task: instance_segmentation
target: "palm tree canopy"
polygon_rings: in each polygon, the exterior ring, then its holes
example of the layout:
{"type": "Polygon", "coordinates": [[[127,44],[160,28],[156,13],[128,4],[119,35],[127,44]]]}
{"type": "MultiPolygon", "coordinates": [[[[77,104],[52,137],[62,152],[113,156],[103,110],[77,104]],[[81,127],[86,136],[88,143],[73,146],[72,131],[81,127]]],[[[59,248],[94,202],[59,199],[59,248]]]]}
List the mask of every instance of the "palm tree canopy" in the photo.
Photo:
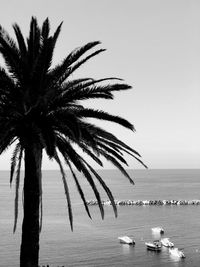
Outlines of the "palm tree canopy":
{"type": "Polygon", "coordinates": [[[52,58],[57,39],[61,30],[62,22],[58,27],[53,35],[50,35],[50,27],[48,17],[39,28],[36,18],[31,18],[29,37],[25,40],[18,25],[13,25],[16,40],[10,37],[8,33],[0,26],[0,52],[5,62],[5,68],[0,67],[0,154],[15,141],[16,145],[11,161],[11,172],[10,179],[11,183],[17,167],[16,184],[16,199],[18,199],[19,173],[24,149],[32,142],[39,144],[46,152],[49,157],[56,160],[60,167],[67,199],[70,222],[72,228],[72,212],[69,191],[65,176],[65,172],[58,154],[62,155],[71,172],[79,193],[89,216],[91,217],[83,192],[73,167],[83,174],[92,188],[97,199],[102,217],[104,213],[100,195],[93,178],[97,179],[106,192],[113,205],[115,215],[117,215],[116,206],[111,192],[102,179],[92,167],[77,151],[75,147],[78,147],[98,164],[102,166],[101,156],[111,162],[133,183],[131,178],[124,168],[127,164],[124,158],[124,153],[132,156],[146,167],[139,158],[141,155],[111,133],[89,122],[87,118],[110,121],[134,131],[133,125],[123,118],[109,114],[104,111],[84,107],[83,100],[92,99],[113,99],[113,92],[130,89],[130,85],[125,84],[121,79],[113,77],[96,80],[92,78],[71,79],[71,75],[88,60],[104,51],[104,49],[95,49],[101,43],[96,40],[74,50],[58,65],[52,67],[52,58]],[[105,85],[106,81],[110,82],[105,85]]]}

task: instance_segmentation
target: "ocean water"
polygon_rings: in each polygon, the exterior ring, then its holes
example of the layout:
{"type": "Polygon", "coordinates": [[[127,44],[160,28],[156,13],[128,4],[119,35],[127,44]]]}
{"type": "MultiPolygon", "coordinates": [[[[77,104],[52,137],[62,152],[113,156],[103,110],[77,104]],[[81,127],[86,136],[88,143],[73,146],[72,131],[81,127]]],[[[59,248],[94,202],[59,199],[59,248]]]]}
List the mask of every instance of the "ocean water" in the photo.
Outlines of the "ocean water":
{"type": "MultiPolygon", "coordinates": [[[[120,267],[124,266],[155,267],[165,266],[170,267],[200,267],[200,205],[194,206],[118,206],[118,219],[116,219],[111,206],[105,206],[105,219],[101,220],[98,206],[90,206],[92,220],[88,218],[74,184],[71,180],[71,175],[67,171],[67,177],[69,181],[74,217],[74,231],[71,232],[68,218],[66,202],[61,177],[59,171],[43,171],[43,227],[40,239],[40,264],[54,266],[94,267],[107,266],[120,267]],[[151,228],[156,226],[162,226],[165,230],[164,236],[170,238],[177,248],[183,248],[186,258],[182,260],[171,257],[167,248],[158,253],[147,251],[144,242],[153,240],[151,228]],[[127,235],[134,238],[136,242],[136,246],[131,246],[120,244],[117,238],[122,235],[127,235]]],[[[104,170],[100,173],[112,191],[115,198],[120,200],[129,199],[139,200],[152,199],[200,199],[200,170],[128,170],[135,182],[134,187],[116,170],[104,170]]],[[[9,188],[9,172],[1,170],[0,175],[0,267],[19,267],[19,252],[21,237],[22,208],[20,208],[17,232],[13,235],[14,195],[15,187],[9,188]]],[[[82,185],[87,199],[94,199],[94,196],[83,177],[79,176],[82,185]]],[[[107,199],[106,195],[101,191],[103,200],[107,199]]],[[[20,207],[22,201],[20,197],[20,207]]]]}

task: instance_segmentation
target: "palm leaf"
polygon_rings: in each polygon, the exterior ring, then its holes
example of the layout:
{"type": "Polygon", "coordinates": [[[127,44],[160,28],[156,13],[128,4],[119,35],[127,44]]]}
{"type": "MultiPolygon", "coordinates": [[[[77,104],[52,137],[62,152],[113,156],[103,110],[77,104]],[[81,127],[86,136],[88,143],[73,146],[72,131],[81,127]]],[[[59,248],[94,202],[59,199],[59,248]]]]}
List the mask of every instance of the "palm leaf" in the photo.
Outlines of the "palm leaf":
{"type": "Polygon", "coordinates": [[[10,178],[10,186],[11,186],[13,178],[13,176],[14,174],[17,161],[17,158],[19,153],[21,149],[21,146],[19,142],[15,147],[12,158],[11,159],[11,163],[10,178]]]}
{"type": "Polygon", "coordinates": [[[21,78],[21,71],[20,62],[19,51],[15,42],[1,26],[0,27],[0,52],[2,55],[7,67],[8,71],[12,74],[14,78],[19,79],[21,78]]]}
{"type": "Polygon", "coordinates": [[[54,121],[54,128],[60,132],[61,133],[69,137],[73,140],[80,140],[80,134],[79,123],[79,119],[71,112],[64,112],[63,110],[59,109],[49,114],[49,118],[54,121]]]}
{"type": "MultiPolygon", "coordinates": [[[[103,164],[99,158],[100,157],[95,156],[94,153],[93,153],[89,150],[87,144],[86,146],[83,142],[79,142],[78,144],[81,149],[82,147],[83,152],[85,153],[93,159],[98,165],[103,166],[103,164]]],[[[96,154],[99,155],[98,150],[95,150],[96,154]]]]}
{"type": "Polygon", "coordinates": [[[81,117],[94,118],[102,120],[105,120],[117,123],[131,130],[135,131],[134,126],[126,120],[125,119],[118,116],[114,116],[109,114],[105,112],[100,110],[97,110],[86,108],[82,109],[80,109],[76,111],[76,115],[81,117]]]}
{"type": "Polygon", "coordinates": [[[92,86],[98,83],[100,83],[106,81],[117,80],[122,81],[124,80],[116,77],[107,77],[109,78],[104,78],[96,80],[91,78],[87,80],[79,81],[79,82],[74,84],[72,79],[71,83],[73,84],[67,83],[63,85],[68,89],[73,88],[71,89],[76,88],[77,88],[77,87],[81,89],[83,89],[83,88],[92,86]]]}
{"type": "Polygon", "coordinates": [[[85,45],[72,51],[63,61],[62,63],[58,65],[49,72],[49,77],[54,81],[58,81],[65,73],[68,67],[78,60],[81,56],[89,50],[96,46],[97,45],[101,43],[98,41],[94,42],[87,43],[86,45],[85,45]]]}
{"type": "Polygon", "coordinates": [[[113,165],[117,167],[122,173],[125,177],[127,177],[130,183],[133,184],[134,184],[134,182],[131,178],[127,172],[123,167],[115,158],[104,151],[99,149],[101,155],[105,157],[108,161],[111,161],[113,165]]]}
{"type": "Polygon", "coordinates": [[[111,202],[111,206],[112,205],[115,216],[116,218],[117,216],[117,208],[115,203],[114,198],[111,191],[110,190],[106,184],[98,173],[83,159],[85,163],[89,168],[91,171],[95,176],[103,188],[107,194],[111,202]]]}
{"type": "MultiPolygon", "coordinates": [[[[0,154],[2,154],[15,140],[15,133],[14,129],[11,128],[10,130],[8,126],[7,131],[8,132],[2,132],[0,135],[0,154]]],[[[6,125],[3,126],[6,127],[6,125]]]]}
{"type": "MultiPolygon", "coordinates": [[[[107,144],[119,153],[120,153],[120,150],[123,151],[134,158],[146,168],[148,168],[147,165],[144,164],[142,160],[141,160],[137,157],[128,151],[128,150],[121,146],[116,143],[111,142],[105,139],[104,139],[97,137],[97,140],[99,140],[104,143],[107,144]]],[[[138,152],[134,151],[134,154],[138,155],[139,156],[140,156],[138,152]]]]}
{"type": "Polygon", "coordinates": [[[61,22],[57,28],[52,38],[53,42],[53,47],[54,49],[57,39],[59,36],[63,22],[61,22]]]}
{"type": "Polygon", "coordinates": [[[34,61],[37,59],[40,47],[41,33],[40,28],[38,26],[37,19],[34,17],[32,17],[30,25],[29,39],[28,37],[27,42],[28,46],[28,50],[29,66],[30,64],[32,71],[34,66],[34,61]]]}
{"type": "Polygon", "coordinates": [[[27,49],[25,41],[23,35],[22,35],[20,27],[15,23],[13,26],[14,31],[17,39],[18,45],[21,55],[24,61],[26,59],[27,53],[27,49]]]}
{"type": "Polygon", "coordinates": [[[77,188],[78,191],[84,204],[85,209],[89,217],[92,219],[91,214],[90,214],[88,206],[84,196],[84,194],[77,178],[68,159],[67,158],[65,154],[64,156],[65,160],[70,169],[71,172],[75,181],[77,188]]]}
{"type": "Polygon", "coordinates": [[[61,78],[60,80],[59,78],[59,83],[61,84],[76,70],[87,61],[91,58],[97,55],[102,52],[106,51],[106,49],[99,49],[83,59],[74,64],[73,66],[66,70],[66,71],[61,78]]]}
{"type": "Polygon", "coordinates": [[[97,142],[97,144],[100,148],[104,150],[106,154],[107,153],[112,154],[112,156],[113,156],[123,163],[124,164],[128,166],[128,165],[126,161],[121,155],[111,148],[110,147],[99,142],[97,142]]]}
{"type": "Polygon", "coordinates": [[[81,158],[76,152],[71,145],[67,141],[60,137],[57,141],[57,144],[60,151],[62,154],[63,149],[69,158],[71,162],[72,162],[79,172],[82,172],[90,185],[94,193],[97,200],[102,218],[103,220],[104,216],[104,211],[100,195],[93,180],[91,175],[87,169],[81,158]]]}
{"type": "Polygon", "coordinates": [[[66,180],[66,176],[64,170],[62,166],[62,164],[57,154],[54,157],[58,164],[59,165],[62,176],[62,179],[64,187],[66,197],[68,206],[68,211],[69,219],[72,232],[73,230],[73,216],[72,212],[71,203],[69,191],[68,185],[66,180]]]}
{"type": "Polygon", "coordinates": [[[17,170],[16,181],[15,201],[15,207],[14,222],[13,232],[17,231],[16,230],[18,215],[18,205],[19,193],[20,177],[21,163],[23,154],[23,150],[22,147],[19,155],[18,164],[17,170]]]}
{"type": "Polygon", "coordinates": [[[112,142],[119,145],[127,150],[132,152],[138,156],[141,157],[140,154],[129,146],[127,145],[116,137],[116,136],[99,127],[92,124],[86,123],[82,121],[80,127],[81,125],[81,130],[85,128],[87,128],[88,132],[90,132],[90,134],[96,135],[96,136],[104,138],[104,139],[112,142]]]}
{"type": "Polygon", "coordinates": [[[42,229],[43,214],[43,202],[42,193],[40,196],[40,216],[39,229],[40,233],[42,229]]]}
{"type": "Polygon", "coordinates": [[[43,23],[41,31],[41,36],[44,38],[42,39],[47,39],[49,36],[50,28],[48,16],[43,23]]]}

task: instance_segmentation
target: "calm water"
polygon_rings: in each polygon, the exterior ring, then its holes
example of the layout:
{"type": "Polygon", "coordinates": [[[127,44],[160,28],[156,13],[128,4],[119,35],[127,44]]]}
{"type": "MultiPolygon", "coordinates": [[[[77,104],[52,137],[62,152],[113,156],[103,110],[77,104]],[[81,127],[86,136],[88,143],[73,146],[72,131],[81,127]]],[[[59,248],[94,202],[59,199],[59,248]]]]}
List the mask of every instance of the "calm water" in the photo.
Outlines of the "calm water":
{"type": "MultiPolygon", "coordinates": [[[[61,177],[58,171],[43,171],[43,191],[44,205],[43,228],[41,236],[40,249],[40,264],[49,264],[53,266],[61,265],[78,267],[89,266],[97,267],[104,266],[113,266],[118,267],[127,266],[154,267],[158,266],[177,267],[196,267],[200,266],[200,206],[126,206],[118,207],[118,218],[115,219],[111,206],[105,207],[105,218],[102,222],[97,205],[90,208],[93,219],[88,218],[75,188],[74,184],[70,182],[71,196],[73,204],[74,220],[74,233],[71,232],[67,215],[66,202],[62,185],[61,177]],[[183,248],[186,256],[186,260],[178,260],[170,256],[166,248],[160,253],[148,252],[145,247],[144,242],[149,241],[153,239],[151,228],[156,226],[162,226],[165,230],[165,236],[170,237],[177,247],[183,248]],[[135,247],[123,245],[118,242],[117,237],[123,235],[131,236],[135,239],[136,243],[135,247]]],[[[200,199],[200,170],[145,170],[129,171],[135,181],[135,186],[131,186],[126,178],[121,175],[118,171],[105,170],[100,172],[110,187],[116,199],[200,199]]],[[[18,226],[16,233],[12,234],[14,206],[13,204],[14,198],[14,186],[10,190],[9,183],[9,173],[0,171],[0,267],[18,267],[21,230],[22,211],[20,210],[18,226]]],[[[93,193],[88,189],[86,181],[84,179],[82,183],[87,199],[94,199],[93,193]]],[[[107,199],[106,195],[102,194],[102,199],[107,199]]]]}

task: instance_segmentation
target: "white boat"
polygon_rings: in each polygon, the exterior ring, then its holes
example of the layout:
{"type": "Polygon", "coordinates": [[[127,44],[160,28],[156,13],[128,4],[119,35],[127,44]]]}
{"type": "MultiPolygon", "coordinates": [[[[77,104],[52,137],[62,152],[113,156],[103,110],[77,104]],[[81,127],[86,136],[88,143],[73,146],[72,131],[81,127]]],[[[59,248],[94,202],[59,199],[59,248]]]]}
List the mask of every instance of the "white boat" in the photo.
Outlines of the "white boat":
{"type": "Polygon", "coordinates": [[[148,250],[157,251],[161,251],[162,247],[162,245],[160,241],[158,240],[156,240],[152,242],[145,242],[145,244],[148,250]]]}
{"type": "Polygon", "coordinates": [[[120,236],[122,237],[118,237],[118,238],[120,242],[121,243],[125,244],[134,245],[135,243],[135,241],[129,237],[127,236],[120,236]]]}
{"type": "Polygon", "coordinates": [[[161,227],[156,227],[152,228],[152,230],[155,234],[156,233],[164,234],[164,229],[161,227]]]}
{"type": "Polygon", "coordinates": [[[169,251],[170,254],[177,257],[181,258],[185,258],[185,256],[182,250],[181,250],[177,248],[170,248],[169,251]]]}
{"type": "Polygon", "coordinates": [[[173,246],[174,248],[174,243],[173,243],[168,239],[170,238],[163,238],[159,241],[161,242],[163,246],[172,248],[173,246]]]}

